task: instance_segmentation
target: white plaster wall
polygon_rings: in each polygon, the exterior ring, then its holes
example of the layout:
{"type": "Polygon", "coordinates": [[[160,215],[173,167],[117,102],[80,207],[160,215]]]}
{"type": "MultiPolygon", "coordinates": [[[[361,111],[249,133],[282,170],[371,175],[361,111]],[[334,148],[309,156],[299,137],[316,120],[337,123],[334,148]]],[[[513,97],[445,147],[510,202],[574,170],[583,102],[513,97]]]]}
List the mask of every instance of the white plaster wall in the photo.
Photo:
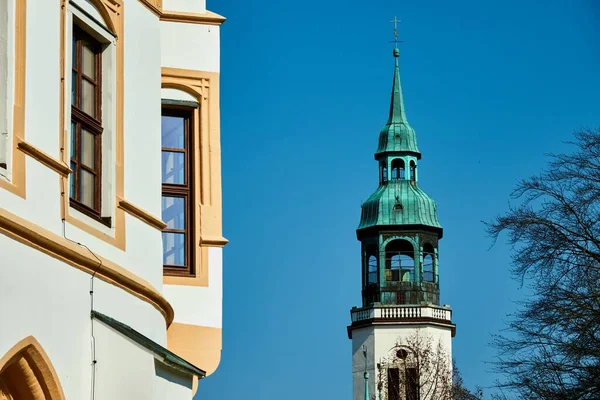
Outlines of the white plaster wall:
{"type": "Polygon", "coordinates": [[[94,333],[96,349],[96,399],[151,399],[153,395],[154,365],[154,359],[153,355],[119,333],[99,321],[94,320],[94,333]]]}
{"type": "Polygon", "coordinates": [[[195,13],[206,13],[206,0],[163,0],[163,10],[173,11],[195,13]]]}
{"type": "Polygon", "coordinates": [[[196,98],[188,93],[181,90],[169,88],[162,88],[161,91],[161,98],[164,99],[177,100],[190,101],[197,102],[196,98]]]}
{"type": "Polygon", "coordinates": [[[369,373],[369,385],[370,393],[372,393],[375,387],[376,377],[375,365],[376,365],[374,354],[375,348],[374,340],[375,336],[372,327],[359,328],[352,332],[352,366],[353,388],[353,400],[364,400],[364,381],[365,359],[363,352],[363,345],[367,346],[367,370],[369,373]]]}
{"type": "Polygon", "coordinates": [[[160,25],[157,17],[138,1],[128,1],[124,15],[126,31],[124,36],[126,57],[124,75],[125,83],[124,88],[125,104],[124,139],[125,189],[125,198],[143,209],[160,218],[161,212],[161,101],[161,65],[160,42],[160,25]]]}
{"type": "Polygon", "coordinates": [[[175,309],[175,322],[209,327],[222,328],[222,248],[212,247],[208,249],[209,259],[209,283],[208,287],[165,285],[163,290],[165,296],[175,309]]]}
{"type": "Polygon", "coordinates": [[[192,399],[192,381],[190,377],[171,368],[156,360],[155,361],[155,375],[153,389],[153,396],[150,398],[154,400],[177,399],[192,399]]]}
{"type": "MultiPolygon", "coordinates": [[[[87,274],[5,236],[0,234],[0,248],[2,252],[0,263],[0,314],[3,318],[0,333],[0,357],[23,338],[32,335],[40,342],[53,364],[68,399],[78,399],[89,398],[91,373],[90,275],[87,274]]],[[[123,322],[162,345],[166,344],[165,321],[159,311],[149,304],[108,283],[94,279],[94,309],[123,322]]],[[[133,377],[149,365],[153,368],[153,362],[145,362],[128,371],[133,377]]],[[[151,386],[153,377],[145,379],[146,386],[151,386]]],[[[97,353],[98,363],[102,362],[101,353],[97,353]]]]}
{"type": "Polygon", "coordinates": [[[26,116],[26,140],[53,157],[59,158],[59,104],[60,66],[59,62],[60,48],[59,36],[60,28],[60,7],[54,2],[36,0],[27,3],[26,82],[25,106],[26,116]],[[48,34],[48,32],[56,32],[57,34],[48,34]]]}
{"type": "MultiPolygon", "coordinates": [[[[370,394],[376,393],[377,372],[375,367],[378,362],[389,355],[390,350],[398,343],[406,343],[406,339],[418,332],[423,337],[432,339],[432,347],[436,349],[439,342],[450,359],[449,365],[451,365],[452,355],[451,330],[447,328],[428,325],[407,324],[405,325],[384,325],[370,326],[354,330],[352,336],[352,363],[353,385],[353,400],[364,400],[364,366],[365,360],[362,351],[362,345],[367,344],[367,367],[370,375],[369,380],[369,384],[370,394]]],[[[434,400],[432,399],[422,399],[425,400],[434,400]]]]}
{"type": "Polygon", "coordinates": [[[163,67],[169,67],[203,71],[212,72],[220,72],[220,48],[219,31],[219,26],[187,23],[165,22],[161,22],[161,61],[163,67]]]}

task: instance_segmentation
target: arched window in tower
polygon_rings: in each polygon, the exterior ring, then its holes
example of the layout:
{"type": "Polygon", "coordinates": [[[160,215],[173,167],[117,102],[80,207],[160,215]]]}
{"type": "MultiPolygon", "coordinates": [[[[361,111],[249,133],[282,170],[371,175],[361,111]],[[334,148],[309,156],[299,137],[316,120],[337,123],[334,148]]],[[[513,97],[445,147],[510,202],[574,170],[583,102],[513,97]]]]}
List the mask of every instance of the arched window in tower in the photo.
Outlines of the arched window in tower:
{"type": "Polygon", "coordinates": [[[381,173],[380,180],[382,184],[385,183],[387,183],[388,179],[387,165],[385,160],[380,162],[380,169],[381,173]]]}
{"type": "Polygon", "coordinates": [[[435,277],[434,273],[435,269],[434,260],[435,255],[433,246],[428,243],[423,246],[423,282],[435,282],[435,277]]]}
{"type": "Polygon", "coordinates": [[[405,240],[400,239],[390,242],[386,247],[386,272],[385,270],[386,281],[391,282],[406,281],[414,282],[414,272],[415,268],[414,259],[414,249],[411,243],[405,240]]]}
{"type": "Polygon", "coordinates": [[[378,275],[377,258],[373,255],[371,255],[368,260],[368,270],[367,283],[370,284],[374,283],[376,284],[378,280],[378,275]]]}
{"type": "Polygon", "coordinates": [[[416,182],[416,166],[415,162],[411,160],[410,163],[410,177],[411,181],[416,182]]]}
{"type": "Polygon", "coordinates": [[[391,168],[392,168],[391,173],[391,179],[393,180],[406,179],[405,165],[404,160],[400,159],[395,159],[392,161],[391,168]]]}

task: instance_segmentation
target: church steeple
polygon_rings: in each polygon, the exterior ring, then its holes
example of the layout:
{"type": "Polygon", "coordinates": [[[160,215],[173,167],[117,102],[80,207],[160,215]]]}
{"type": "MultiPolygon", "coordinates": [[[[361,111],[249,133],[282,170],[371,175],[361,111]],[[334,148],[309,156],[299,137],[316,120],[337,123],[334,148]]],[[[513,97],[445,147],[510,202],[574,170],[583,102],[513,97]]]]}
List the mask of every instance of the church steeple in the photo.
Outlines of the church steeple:
{"type": "Polygon", "coordinates": [[[415,130],[409,125],[406,114],[402,91],[399,68],[399,49],[395,48],[393,52],[395,62],[394,73],[388,121],[380,133],[379,140],[379,145],[374,158],[379,159],[387,153],[394,152],[409,153],[414,155],[418,159],[422,158],[417,145],[415,130]]]}
{"type": "Polygon", "coordinates": [[[415,130],[408,124],[405,112],[399,73],[399,52],[397,47],[394,51],[395,67],[388,121],[379,136],[379,147],[374,157],[379,161],[379,186],[375,191],[362,205],[361,220],[356,234],[363,246],[363,307],[377,301],[386,304],[419,304],[423,302],[439,304],[438,266],[437,257],[438,240],[442,237],[443,231],[437,216],[437,207],[435,201],[420,188],[418,182],[417,163],[421,156],[417,147],[415,130]]]}
{"type": "Polygon", "coordinates": [[[408,125],[408,123],[404,107],[402,91],[400,78],[399,67],[399,49],[395,48],[393,52],[395,60],[394,76],[391,96],[389,118],[387,124],[393,124],[400,123],[408,125]]]}
{"type": "Polygon", "coordinates": [[[360,224],[357,231],[359,239],[366,235],[372,234],[386,226],[391,226],[406,229],[413,229],[417,228],[435,232],[441,239],[442,233],[442,228],[438,220],[436,203],[418,185],[418,161],[421,157],[417,144],[415,131],[408,123],[406,116],[400,80],[399,67],[399,51],[396,47],[393,52],[395,61],[394,74],[388,121],[379,134],[379,145],[374,158],[379,161],[379,187],[363,204],[360,224]]]}
{"type": "MultiPolygon", "coordinates": [[[[451,338],[455,333],[451,309],[446,305],[440,306],[440,269],[438,248],[443,231],[437,216],[436,202],[420,188],[418,168],[421,158],[414,129],[408,124],[400,79],[398,47],[394,51],[394,71],[388,121],[380,132],[378,146],[375,156],[379,166],[379,185],[362,205],[360,224],[355,232],[361,244],[362,305],[351,310],[351,323],[348,327],[348,335],[352,340],[354,393],[353,400],[365,400],[369,395],[369,386],[379,398],[396,399],[420,398],[424,400],[436,400],[440,394],[430,388],[431,384],[420,380],[421,370],[414,365],[415,349],[408,346],[410,339],[421,332],[441,344],[440,357],[448,357],[448,365],[451,365],[451,338]],[[367,355],[366,346],[371,350],[367,355]]],[[[399,41],[394,28],[395,43],[399,41]]],[[[394,18],[394,27],[398,21],[394,18]]]]}

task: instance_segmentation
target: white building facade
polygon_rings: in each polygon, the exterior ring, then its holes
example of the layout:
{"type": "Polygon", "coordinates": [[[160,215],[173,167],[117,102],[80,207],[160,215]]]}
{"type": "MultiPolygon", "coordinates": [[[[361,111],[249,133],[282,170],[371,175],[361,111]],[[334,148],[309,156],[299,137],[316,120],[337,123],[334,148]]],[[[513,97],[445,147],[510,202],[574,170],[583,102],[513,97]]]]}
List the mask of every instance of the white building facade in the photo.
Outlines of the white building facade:
{"type": "Polygon", "coordinates": [[[421,158],[414,129],[408,124],[403,100],[399,71],[399,49],[394,50],[395,68],[388,122],[381,131],[375,158],[379,165],[379,184],[376,190],[362,205],[361,221],[356,235],[361,242],[362,274],[362,306],[352,308],[348,335],[352,343],[353,400],[451,400],[452,347],[451,341],[456,329],[452,321],[452,311],[448,305],[440,306],[439,278],[440,272],[438,244],[444,233],[437,217],[437,205],[419,186],[418,166],[421,158]]]}
{"type": "Polygon", "coordinates": [[[1,0],[0,9],[0,255],[0,400],[35,399],[192,399],[198,387],[198,381],[215,371],[220,361],[222,329],[222,249],[227,242],[222,235],[219,95],[220,27],[225,18],[208,10],[203,0],[1,0]]]}

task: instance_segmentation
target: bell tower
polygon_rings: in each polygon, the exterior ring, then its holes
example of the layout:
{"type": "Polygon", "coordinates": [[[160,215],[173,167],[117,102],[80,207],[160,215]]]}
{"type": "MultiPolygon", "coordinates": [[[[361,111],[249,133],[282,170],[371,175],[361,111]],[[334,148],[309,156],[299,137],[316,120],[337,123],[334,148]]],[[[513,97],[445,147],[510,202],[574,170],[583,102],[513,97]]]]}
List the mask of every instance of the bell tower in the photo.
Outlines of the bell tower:
{"type": "Polygon", "coordinates": [[[426,387],[430,377],[420,377],[416,371],[423,371],[413,365],[419,357],[415,346],[415,336],[439,352],[447,368],[451,368],[451,339],[455,333],[450,306],[440,306],[440,273],[439,242],[444,232],[438,219],[436,202],[420,188],[419,165],[421,158],[414,129],[408,123],[404,105],[399,72],[399,50],[396,46],[393,52],[395,65],[388,121],[380,133],[375,159],[378,164],[378,187],[362,205],[362,213],[356,236],[361,243],[362,307],[352,307],[348,336],[352,340],[354,400],[434,400],[430,388],[426,387]]]}

